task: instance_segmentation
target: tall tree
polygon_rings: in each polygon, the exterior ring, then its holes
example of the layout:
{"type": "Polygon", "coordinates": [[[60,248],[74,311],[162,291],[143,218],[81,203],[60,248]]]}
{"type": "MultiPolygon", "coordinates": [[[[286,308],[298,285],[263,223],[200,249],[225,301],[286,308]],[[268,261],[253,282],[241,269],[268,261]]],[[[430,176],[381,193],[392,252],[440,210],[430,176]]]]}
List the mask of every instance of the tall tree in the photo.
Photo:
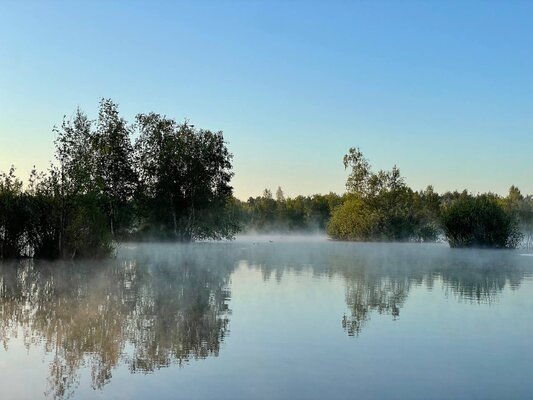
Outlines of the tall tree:
{"type": "Polygon", "coordinates": [[[94,157],[93,146],[94,138],[92,130],[93,123],[89,120],[86,114],[78,108],[71,120],[64,118],[61,127],[54,127],[54,131],[57,135],[55,142],[56,151],[55,155],[59,165],[59,171],[61,184],[65,194],[84,194],[94,189],[94,181],[92,173],[94,169],[94,157]]]}
{"type": "Polygon", "coordinates": [[[173,239],[190,240],[208,238],[232,237],[237,228],[237,222],[231,220],[226,212],[226,205],[231,201],[232,189],[230,182],[233,175],[231,162],[232,156],[227,149],[222,133],[196,129],[188,123],[178,124],[173,120],[154,113],[137,115],[137,121],[140,132],[135,148],[137,165],[143,186],[144,198],[144,206],[150,216],[152,227],[161,234],[171,231],[173,239]]]}
{"type": "Polygon", "coordinates": [[[345,169],[351,168],[349,176],[346,183],[346,188],[348,192],[362,195],[366,194],[368,189],[368,182],[371,175],[371,167],[368,161],[364,156],[360,149],[351,147],[344,157],[343,162],[345,169]]]}
{"type": "Polygon", "coordinates": [[[99,203],[99,192],[96,178],[97,160],[95,149],[95,134],[92,128],[93,124],[84,113],[78,109],[71,121],[66,118],[60,128],[53,128],[57,134],[56,145],[56,158],[59,164],[52,168],[50,184],[57,199],[58,219],[57,254],[62,257],[90,256],[94,257],[107,255],[111,250],[111,245],[109,233],[105,226],[106,220],[99,203]]]}
{"type": "Polygon", "coordinates": [[[140,207],[153,225],[157,225],[165,230],[171,227],[174,238],[178,239],[178,203],[182,195],[180,184],[181,169],[179,164],[182,145],[175,133],[176,125],[175,121],[155,113],[139,114],[136,118],[140,134],[135,144],[135,159],[142,187],[141,203],[140,207]]]}
{"type": "Polygon", "coordinates": [[[137,185],[137,177],[133,165],[133,148],[130,137],[132,129],[123,118],[119,116],[117,105],[111,99],[102,99],[100,103],[99,112],[93,143],[95,158],[95,181],[108,218],[111,235],[115,236],[115,224],[124,219],[123,212],[132,196],[137,185]]]}
{"type": "Polygon", "coordinates": [[[284,202],[285,200],[284,192],[280,186],[278,186],[278,188],[276,192],[276,201],[279,202],[284,202]]]}
{"type": "Polygon", "coordinates": [[[56,176],[58,204],[58,217],[57,253],[63,257],[66,253],[66,233],[68,222],[68,215],[71,210],[73,197],[85,194],[93,189],[93,181],[91,172],[93,168],[92,137],[92,123],[85,114],[78,108],[71,120],[64,118],[61,128],[54,127],[53,131],[58,135],[55,141],[56,152],[55,157],[59,164],[52,168],[56,176]]]}
{"type": "Polygon", "coordinates": [[[373,172],[369,163],[358,148],[350,148],[348,152],[343,159],[344,167],[352,169],[345,184],[349,194],[347,201],[332,214],[328,231],[335,238],[349,238],[357,240],[429,240],[435,238],[434,221],[430,219],[433,215],[425,212],[424,219],[420,210],[423,206],[422,201],[416,202],[417,196],[406,184],[398,167],[394,166],[390,171],[381,170],[376,173],[373,172]]]}

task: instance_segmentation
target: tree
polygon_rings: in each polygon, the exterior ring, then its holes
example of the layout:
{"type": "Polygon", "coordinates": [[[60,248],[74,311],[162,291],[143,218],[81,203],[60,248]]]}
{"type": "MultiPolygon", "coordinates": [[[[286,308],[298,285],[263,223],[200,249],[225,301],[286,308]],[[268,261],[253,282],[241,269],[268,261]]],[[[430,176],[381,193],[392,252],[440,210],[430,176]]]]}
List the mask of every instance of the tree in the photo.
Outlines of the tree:
{"type": "Polygon", "coordinates": [[[56,158],[59,164],[51,168],[50,175],[51,179],[48,183],[53,186],[50,189],[55,197],[54,202],[57,208],[58,219],[57,224],[57,254],[61,257],[95,257],[106,256],[112,251],[111,238],[107,229],[105,229],[106,221],[105,215],[99,203],[99,194],[97,176],[97,159],[95,149],[96,138],[92,128],[92,123],[82,111],[78,109],[72,120],[64,120],[61,128],[53,128],[57,134],[56,145],[56,158]]]}
{"type": "Polygon", "coordinates": [[[456,201],[442,210],[442,221],[446,237],[451,247],[480,247],[503,248],[515,248],[519,243],[521,239],[517,221],[512,214],[505,210],[494,195],[486,194],[475,197],[469,194],[463,193],[456,201]]]}
{"type": "Polygon", "coordinates": [[[134,129],[119,115],[117,106],[111,99],[101,99],[97,121],[92,121],[78,108],[70,120],[64,117],[61,126],[53,129],[57,136],[55,142],[55,162],[46,174],[33,170],[26,191],[15,176],[13,167],[7,174],[0,174],[0,258],[26,256],[53,258],[96,257],[110,255],[115,235],[143,238],[142,233],[180,240],[232,238],[239,228],[238,213],[236,203],[232,196],[232,156],[227,147],[222,133],[196,129],[187,122],[180,124],[154,113],[137,115],[137,127],[141,134],[133,147],[130,137],[134,129]]]}
{"type": "Polygon", "coordinates": [[[232,237],[238,227],[237,221],[232,221],[226,207],[232,200],[232,188],[230,184],[232,176],[232,157],[225,144],[222,132],[213,132],[206,130],[197,130],[187,122],[177,125],[175,121],[154,113],[137,115],[140,134],[135,146],[137,166],[142,183],[144,209],[148,211],[148,224],[159,236],[166,237],[170,233],[172,238],[185,241],[198,239],[232,237]]]}
{"type": "Polygon", "coordinates": [[[15,175],[15,169],[12,165],[8,173],[0,173],[0,259],[18,257],[22,254],[24,247],[24,234],[27,218],[25,214],[26,209],[22,192],[22,183],[15,175]]]}
{"type": "Polygon", "coordinates": [[[279,185],[278,188],[276,192],[276,200],[277,202],[281,202],[285,201],[285,198],[284,193],[281,187],[279,185]]]}
{"type": "Polygon", "coordinates": [[[272,193],[270,189],[266,188],[263,192],[263,198],[267,199],[271,199],[273,198],[272,193]]]}
{"type": "Polygon", "coordinates": [[[26,233],[29,245],[32,250],[34,257],[52,259],[60,256],[60,249],[58,245],[60,241],[61,227],[62,200],[57,169],[51,169],[48,174],[38,173],[34,167],[30,175],[28,188],[26,192],[26,196],[28,209],[28,220],[26,226],[26,233]]]}
{"type": "Polygon", "coordinates": [[[352,169],[346,183],[347,192],[362,195],[367,194],[369,179],[371,175],[371,168],[369,162],[363,155],[359,148],[350,148],[348,152],[343,158],[343,162],[345,169],[352,169]]]}
{"type": "Polygon", "coordinates": [[[378,234],[378,227],[379,215],[359,196],[353,195],[334,211],[328,225],[327,230],[328,235],[338,240],[363,241],[375,240],[378,234]]]}
{"type": "Polygon", "coordinates": [[[228,206],[232,199],[233,188],[230,183],[233,176],[232,167],[233,156],[226,146],[222,131],[214,132],[207,130],[196,130],[191,124],[185,123],[179,126],[179,133],[185,140],[185,192],[186,219],[185,240],[232,238],[237,231],[238,225],[228,213],[228,206]]]}
{"type": "Polygon", "coordinates": [[[136,167],[140,177],[139,208],[143,213],[144,219],[166,230],[172,227],[174,238],[178,238],[177,211],[177,199],[181,196],[179,183],[180,175],[180,168],[178,160],[181,149],[181,144],[175,134],[175,121],[154,113],[140,114],[136,117],[139,131],[139,136],[135,143],[135,157],[136,167]]]}
{"type": "Polygon", "coordinates": [[[503,200],[505,209],[509,212],[518,220],[519,228],[523,235],[524,241],[524,246],[528,248],[532,246],[533,240],[533,196],[523,196],[518,187],[512,185],[509,190],[508,196],[503,200]]]}
{"type": "Polygon", "coordinates": [[[94,156],[93,145],[94,137],[92,131],[92,122],[88,119],[87,115],[78,108],[71,120],[64,118],[63,122],[60,128],[54,127],[53,131],[57,134],[55,145],[56,150],[55,155],[58,164],[60,182],[63,194],[67,195],[83,194],[94,189],[94,180],[92,174],[94,170],[94,156]]]}
{"type": "Polygon", "coordinates": [[[102,99],[100,103],[99,114],[92,143],[94,148],[95,178],[99,197],[104,206],[109,222],[111,236],[115,236],[115,223],[125,224],[126,210],[129,201],[132,197],[137,184],[137,177],[133,167],[133,147],[130,140],[131,128],[124,119],[120,118],[116,104],[109,99],[102,99]]]}
{"type": "Polygon", "coordinates": [[[416,215],[416,220],[420,222],[417,227],[416,235],[420,241],[436,241],[441,231],[440,216],[440,195],[434,191],[433,186],[429,185],[424,191],[417,192],[413,194],[413,205],[416,215]]]}
{"type": "Polygon", "coordinates": [[[351,172],[347,180],[346,185],[349,195],[346,206],[342,206],[333,211],[328,232],[334,239],[365,240],[435,240],[437,236],[437,216],[424,209],[425,205],[417,194],[409,188],[396,165],[389,171],[379,170],[376,174],[372,170],[370,164],[358,148],[350,148],[348,153],[344,156],[343,161],[345,168],[351,167],[351,172]],[[353,228],[353,232],[348,231],[353,228]]]}

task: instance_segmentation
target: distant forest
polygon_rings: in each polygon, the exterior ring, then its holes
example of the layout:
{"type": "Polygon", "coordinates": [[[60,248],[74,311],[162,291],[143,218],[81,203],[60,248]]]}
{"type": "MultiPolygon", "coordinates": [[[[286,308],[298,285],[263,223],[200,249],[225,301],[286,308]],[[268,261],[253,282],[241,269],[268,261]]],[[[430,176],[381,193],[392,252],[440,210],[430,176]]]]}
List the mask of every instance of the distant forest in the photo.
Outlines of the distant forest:
{"type": "Polygon", "coordinates": [[[119,116],[117,104],[108,98],[100,101],[98,117],[92,121],[81,109],[55,129],[55,159],[47,171],[39,172],[34,169],[25,185],[16,175],[14,167],[0,175],[0,258],[32,257],[51,258],[104,257],[110,255],[116,242],[130,240],[191,241],[209,239],[231,239],[239,232],[326,232],[332,239],[359,241],[428,241],[447,240],[451,247],[470,247],[513,248],[521,244],[530,246],[533,238],[533,196],[522,196],[518,188],[512,186],[507,197],[490,194],[473,195],[467,192],[449,192],[439,195],[429,185],[425,191],[414,191],[408,187],[396,166],[389,171],[373,172],[370,164],[358,148],[351,148],[342,161],[349,172],[345,195],[329,194],[287,198],[279,187],[274,196],[268,188],[261,196],[241,201],[232,196],[232,157],[221,132],[199,129],[186,121],[182,123],[156,113],[138,114],[132,124],[119,116]]]}

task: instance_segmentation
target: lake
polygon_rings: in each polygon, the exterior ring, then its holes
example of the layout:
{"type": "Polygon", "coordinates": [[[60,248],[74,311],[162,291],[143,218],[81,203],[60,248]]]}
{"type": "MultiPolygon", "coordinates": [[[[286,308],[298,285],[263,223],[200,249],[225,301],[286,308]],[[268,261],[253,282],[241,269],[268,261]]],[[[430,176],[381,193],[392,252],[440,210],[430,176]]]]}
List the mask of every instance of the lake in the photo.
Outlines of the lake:
{"type": "Polygon", "coordinates": [[[187,244],[123,244],[113,260],[82,262],[50,262],[26,260],[0,263],[0,399],[72,398],[77,399],[437,399],[533,399],[533,257],[524,250],[503,251],[450,249],[444,244],[380,244],[331,242],[322,237],[242,237],[232,242],[187,244]]]}

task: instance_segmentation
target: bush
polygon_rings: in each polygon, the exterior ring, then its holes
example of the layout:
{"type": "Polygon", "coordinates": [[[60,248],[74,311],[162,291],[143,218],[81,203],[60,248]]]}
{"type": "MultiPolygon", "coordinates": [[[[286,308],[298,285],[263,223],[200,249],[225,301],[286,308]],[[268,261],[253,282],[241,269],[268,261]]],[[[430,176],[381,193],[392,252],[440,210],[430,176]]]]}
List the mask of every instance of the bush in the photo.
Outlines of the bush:
{"type": "Polygon", "coordinates": [[[416,201],[418,195],[405,187],[391,191],[386,191],[369,198],[353,195],[348,198],[342,205],[334,210],[328,228],[328,233],[333,239],[359,241],[435,241],[438,235],[439,230],[434,217],[426,212],[424,205],[416,201]]]}
{"type": "Polygon", "coordinates": [[[377,232],[377,228],[379,220],[379,216],[371,210],[367,203],[359,197],[351,197],[340,206],[334,210],[327,228],[327,233],[333,238],[339,240],[367,241],[375,238],[377,232]]]}
{"type": "Polygon", "coordinates": [[[13,166],[8,173],[0,173],[0,258],[11,258],[19,256],[24,249],[24,231],[27,215],[24,198],[22,192],[22,182],[15,177],[13,166]]]}
{"type": "Polygon", "coordinates": [[[102,258],[110,255],[113,251],[113,244],[105,213],[102,209],[98,207],[98,202],[95,196],[86,195],[72,199],[67,214],[67,218],[62,245],[62,256],[65,258],[102,258]]]}
{"type": "Polygon", "coordinates": [[[519,244],[521,237],[515,217],[500,205],[497,198],[491,195],[481,195],[474,197],[465,193],[451,204],[443,209],[441,216],[445,235],[451,247],[478,247],[501,248],[514,248],[519,244]]]}

